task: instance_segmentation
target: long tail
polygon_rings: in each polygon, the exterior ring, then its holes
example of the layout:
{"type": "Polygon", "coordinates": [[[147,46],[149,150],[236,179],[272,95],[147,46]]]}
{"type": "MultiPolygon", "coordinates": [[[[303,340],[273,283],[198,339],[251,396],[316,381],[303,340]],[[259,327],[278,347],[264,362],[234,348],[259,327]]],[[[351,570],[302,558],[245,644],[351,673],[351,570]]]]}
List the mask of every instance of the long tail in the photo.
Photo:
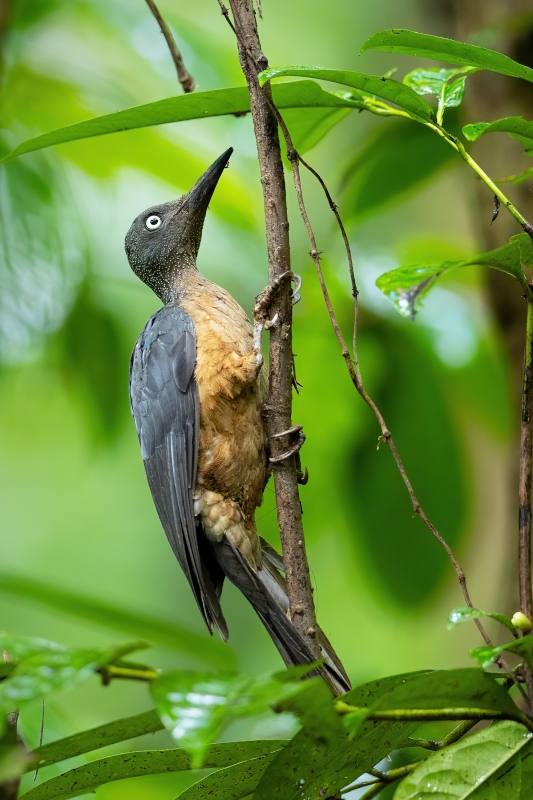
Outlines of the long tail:
{"type": "MultiPolygon", "coordinates": [[[[284,577],[279,573],[283,568],[282,558],[262,538],[263,567],[256,573],[240,551],[225,538],[219,543],[212,543],[215,556],[220,567],[229,580],[241,591],[251,604],[263,623],[277,648],[285,664],[291,666],[311,663],[316,660],[287,615],[289,606],[284,577]]],[[[345,694],[352,686],[330,643],[321,630],[317,627],[317,634],[321,649],[321,655],[325,660],[324,665],[317,670],[329,684],[336,695],[345,694]]]]}

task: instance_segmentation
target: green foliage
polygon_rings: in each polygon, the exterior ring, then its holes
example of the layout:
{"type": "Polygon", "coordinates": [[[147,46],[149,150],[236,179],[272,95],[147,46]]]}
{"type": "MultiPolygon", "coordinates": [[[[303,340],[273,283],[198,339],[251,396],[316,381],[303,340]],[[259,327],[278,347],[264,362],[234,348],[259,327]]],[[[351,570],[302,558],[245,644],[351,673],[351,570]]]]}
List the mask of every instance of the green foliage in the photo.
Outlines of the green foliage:
{"type": "Polygon", "coordinates": [[[491,665],[495,658],[503,652],[511,652],[525,659],[530,666],[533,666],[533,635],[527,635],[509,643],[494,647],[488,646],[479,647],[471,650],[470,655],[474,658],[484,667],[491,665]]]}
{"type": "MultiPolygon", "coordinates": [[[[183,121],[224,115],[245,114],[251,110],[247,88],[241,87],[192,93],[150,103],[81,122],[38,136],[21,143],[11,152],[4,156],[0,163],[7,163],[24,154],[60,144],[117,132],[183,121]]],[[[333,108],[356,108],[360,105],[344,94],[327,92],[311,80],[276,87],[273,97],[279,109],[292,108],[333,108]]],[[[308,118],[308,127],[312,128],[316,123],[316,116],[308,118]]]]}
{"type": "Polygon", "coordinates": [[[152,643],[185,653],[205,663],[221,669],[232,669],[236,666],[235,654],[226,644],[192,632],[181,626],[163,619],[147,615],[130,612],[113,605],[25,577],[0,572],[0,591],[8,595],[27,598],[52,609],[117,630],[143,637],[152,643]]]}
{"type": "Polygon", "coordinates": [[[453,609],[450,613],[447,627],[450,630],[458,624],[484,617],[492,618],[504,626],[516,637],[516,630],[512,622],[511,618],[503,614],[483,611],[475,608],[460,607],[453,609]]]}
{"type": "Polygon", "coordinates": [[[430,94],[436,96],[438,101],[437,120],[441,124],[445,108],[459,107],[463,100],[467,75],[456,77],[462,73],[470,73],[477,70],[473,66],[456,69],[430,68],[413,70],[404,77],[403,82],[412,88],[420,95],[430,94]]]}
{"type": "MultiPolygon", "coordinates": [[[[342,208],[343,216],[358,222],[368,216],[373,215],[401,200],[426,183],[457,159],[457,154],[444,140],[426,127],[406,120],[397,120],[372,130],[364,143],[345,168],[343,181],[344,189],[342,208]]],[[[457,115],[452,111],[447,122],[448,129],[454,134],[459,132],[457,115]]]]}
{"type": "Polygon", "coordinates": [[[490,267],[505,272],[515,278],[527,291],[527,284],[522,267],[531,267],[533,260],[533,249],[530,237],[524,233],[511,237],[509,243],[489,252],[478,255],[469,260],[444,262],[435,264],[404,266],[386,273],[377,279],[376,284],[402,315],[414,319],[416,312],[420,307],[424,298],[437,279],[451,270],[467,266],[477,265],[490,267]]]}
{"type": "MultiPolygon", "coordinates": [[[[520,116],[515,116],[497,120],[491,123],[479,122],[470,124],[463,127],[463,133],[465,137],[471,141],[475,141],[480,138],[483,134],[493,132],[504,132],[508,133],[510,137],[520,142],[524,147],[525,154],[529,156],[533,156],[533,123],[520,116]]],[[[505,181],[512,181],[518,184],[531,177],[533,173],[533,167],[518,175],[509,176],[505,181]]]]}
{"type": "Polygon", "coordinates": [[[364,104],[365,99],[372,99],[376,97],[394,103],[410,115],[429,121],[434,120],[434,112],[431,106],[423,100],[410,88],[392,79],[378,76],[367,75],[363,73],[344,70],[335,70],[304,66],[287,66],[283,67],[274,67],[264,71],[259,76],[260,83],[263,85],[274,78],[288,76],[296,76],[326,80],[342,84],[358,90],[354,97],[364,104]]]}
{"type": "Polygon", "coordinates": [[[462,43],[451,39],[419,33],[403,29],[393,29],[379,32],[370,37],[361,48],[361,53],[370,50],[377,50],[427,58],[455,64],[461,64],[479,69],[488,70],[533,82],[533,70],[496,51],[479,46],[462,43]]]}
{"type": "Polygon", "coordinates": [[[501,772],[517,765],[522,759],[531,755],[531,735],[524,726],[514,722],[500,722],[433,754],[400,783],[394,795],[394,800],[426,800],[437,797],[441,800],[482,800],[495,799],[516,800],[528,797],[533,791],[533,775],[530,764],[526,781],[522,782],[511,792],[509,785],[505,784],[507,793],[503,794],[498,786],[501,772]]]}
{"type": "Polygon", "coordinates": [[[255,790],[262,775],[276,756],[276,752],[254,759],[236,764],[228,768],[216,771],[206,778],[199,781],[179,795],[180,800],[211,800],[214,794],[218,800],[238,800],[250,796],[255,790]]]}
{"type": "MultiPolygon", "coordinates": [[[[68,771],[41,784],[23,795],[28,800],[64,800],[94,791],[105,784],[122,779],[189,770],[193,768],[189,754],[184,749],[168,749],[125,753],[100,759],[68,771]]],[[[283,742],[275,740],[266,741],[234,742],[208,746],[204,760],[204,768],[221,768],[241,762],[248,763],[264,758],[279,749],[283,742]]]]}
{"type": "Polygon", "coordinates": [[[98,749],[149,733],[165,729],[155,709],[129,717],[111,722],[66,738],[52,742],[35,749],[30,768],[43,768],[67,759],[82,755],[98,749]]]}
{"type": "MultiPolygon", "coordinates": [[[[453,549],[458,546],[464,533],[467,498],[465,492],[465,470],[460,440],[454,425],[453,411],[446,393],[447,385],[426,348],[409,331],[392,324],[374,324],[365,329],[367,347],[372,346],[373,361],[384,366],[374,378],[372,394],[395,436],[400,452],[406,452],[405,466],[418,492],[429,500],[428,512],[453,549]],[[420,431],[424,431],[422,447],[409,450],[409,442],[420,441],[420,431]],[[439,485],[439,493],[431,494],[431,486],[439,485]],[[427,452],[438,453],[438,458],[428,459],[427,452]]],[[[339,476],[344,493],[350,499],[350,517],[357,521],[357,542],[370,566],[381,596],[408,609],[423,608],[439,589],[450,568],[446,554],[428,534],[420,519],[413,516],[412,505],[389,452],[383,445],[377,451],[377,433],[368,415],[363,430],[346,455],[339,476]]]]}
{"type": "Polygon", "coordinates": [[[301,692],[309,690],[309,685],[301,682],[301,677],[313,669],[310,665],[295,667],[283,673],[260,676],[254,679],[222,673],[201,673],[190,671],[173,671],[165,673],[151,684],[151,692],[161,719],[174,738],[191,754],[194,767],[202,766],[206,748],[233,718],[257,715],[301,692]]]}

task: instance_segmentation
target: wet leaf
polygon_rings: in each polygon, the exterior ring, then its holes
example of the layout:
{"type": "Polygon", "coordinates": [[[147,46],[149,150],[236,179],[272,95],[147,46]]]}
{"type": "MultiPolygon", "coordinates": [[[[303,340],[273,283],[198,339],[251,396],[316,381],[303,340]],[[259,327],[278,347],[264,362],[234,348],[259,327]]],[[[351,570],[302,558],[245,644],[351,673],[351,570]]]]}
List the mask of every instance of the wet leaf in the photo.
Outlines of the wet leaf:
{"type": "Polygon", "coordinates": [[[444,109],[456,107],[460,105],[464,97],[466,75],[456,78],[462,73],[471,73],[478,70],[474,67],[464,67],[455,69],[434,68],[416,69],[404,77],[403,82],[421,95],[430,94],[435,95],[438,100],[438,119],[441,120],[444,109]]]}
{"type": "Polygon", "coordinates": [[[523,658],[533,667],[533,635],[527,635],[512,642],[502,645],[494,647],[483,646],[470,651],[471,657],[475,659],[484,667],[488,667],[501,652],[511,652],[523,658]]]}
{"type": "MultiPolygon", "coordinates": [[[[497,796],[491,793],[490,787],[501,769],[516,761],[517,756],[523,751],[530,748],[532,736],[525,727],[515,722],[504,722],[497,723],[442,750],[434,753],[426,760],[418,765],[412,773],[402,780],[394,795],[394,800],[429,800],[434,797],[443,800],[481,800],[482,797],[497,800],[497,796]]],[[[507,794],[504,800],[512,800],[517,794],[507,794]]]]}
{"type": "MultiPolygon", "coordinates": [[[[301,682],[301,676],[312,670],[312,666],[296,667],[284,673],[264,675],[256,678],[220,673],[202,673],[188,670],[167,672],[151,683],[151,692],[162,721],[175,740],[190,752],[195,766],[200,767],[208,744],[216,738],[227,723],[235,717],[260,714],[303,691],[309,691],[309,682],[301,682]]],[[[319,678],[311,680],[318,682],[319,678]]]]}
{"type": "MultiPolygon", "coordinates": [[[[100,786],[114,781],[150,775],[164,774],[192,769],[190,755],[183,749],[167,749],[125,753],[100,759],[76,768],[42,783],[25,794],[26,800],[64,800],[94,791],[100,786]]],[[[277,739],[265,741],[234,742],[208,746],[204,761],[204,768],[220,768],[273,753],[286,743],[277,739]]]]}
{"type": "Polygon", "coordinates": [[[431,106],[409,87],[389,78],[344,70],[335,70],[306,66],[282,66],[270,68],[259,74],[259,80],[262,85],[276,77],[295,76],[313,78],[335,82],[348,86],[366,94],[394,103],[411,115],[430,121],[434,120],[435,114],[431,106]]]}
{"type": "Polygon", "coordinates": [[[455,64],[463,64],[485,70],[489,70],[513,77],[522,78],[529,81],[533,81],[533,70],[496,51],[479,46],[462,43],[451,39],[419,33],[404,29],[392,29],[376,33],[366,41],[361,49],[361,53],[370,50],[377,50],[427,58],[455,64]]]}
{"type": "MultiPolygon", "coordinates": [[[[194,119],[249,112],[250,108],[248,91],[246,87],[233,88],[191,93],[154,102],[98,117],[46,133],[23,142],[3,158],[0,162],[8,162],[24,154],[59,144],[116,132],[194,119]]],[[[304,81],[275,87],[272,95],[278,108],[357,108],[358,104],[344,95],[325,91],[317,84],[312,81],[304,81]]]]}
{"type": "Polygon", "coordinates": [[[515,278],[523,285],[525,278],[522,267],[530,267],[533,260],[533,248],[529,237],[526,233],[513,236],[507,244],[492,251],[480,254],[466,261],[448,261],[435,264],[403,266],[383,274],[375,281],[378,287],[402,315],[414,319],[415,315],[428,291],[437,279],[451,270],[466,266],[479,265],[494,268],[507,273],[515,278]]]}
{"type": "Polygon", "coordinates": [[[488,617],[494,619],[505,627],[516,637],[516,628],[513,626],[511,618],[503,614],[491,612],[486,612],[478,609],[465,607],[460,607],[452,610],[449,615],[448,630],[450,630],[458,624],[483,617],[488,617]]]}

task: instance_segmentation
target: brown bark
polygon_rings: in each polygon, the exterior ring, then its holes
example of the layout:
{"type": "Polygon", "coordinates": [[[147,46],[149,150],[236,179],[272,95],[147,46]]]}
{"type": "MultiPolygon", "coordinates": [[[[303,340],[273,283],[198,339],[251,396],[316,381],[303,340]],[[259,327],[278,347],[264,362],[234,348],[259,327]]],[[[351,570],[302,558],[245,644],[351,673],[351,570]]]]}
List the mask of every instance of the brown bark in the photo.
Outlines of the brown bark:
{"type": "MultiPolygon", "coordinates": [[[[250,91],[251,109],[257,146],[264,202],[269,276],[270,284],[290,269],[289,228],[284,177],[276,119],[269,104],[270,88],[260,89],[256,75],[268,66],[268,61],[262,52],[257,30],[255,14],[251,0],[229,0],[238,41],[239,60],[250,91]]],[[[297,479],[297,463],[294,456],[273,465],[278,521],[283,551],[292,622],[312,652],[318,656],[319,649],[316,637],[316,619],[306,552],[297,479]]],[[[288,449],[288,437],[272,438],[277,434],[291,428],[292,392],[292,309],[290,282],[286,281],[275,295],[271,309],[272,319],[277,314],[277,324],[270,329],[270,364],[269,393],[265,409],[267,428],[274,458],[288,449]]]]}

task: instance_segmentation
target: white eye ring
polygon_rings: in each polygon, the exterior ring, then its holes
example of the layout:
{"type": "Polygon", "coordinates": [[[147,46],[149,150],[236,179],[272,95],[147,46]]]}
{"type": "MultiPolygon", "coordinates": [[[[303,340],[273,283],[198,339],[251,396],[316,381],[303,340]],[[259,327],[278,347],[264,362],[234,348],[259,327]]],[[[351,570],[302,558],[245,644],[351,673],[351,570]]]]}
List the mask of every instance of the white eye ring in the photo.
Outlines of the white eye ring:
{"type": "Polygon", "coordinates": [[[155,230],[159,228],[162,224],[162,220],[160,216],[152,214],[145,220],[145,225],[148,230],[155,230]]]}

